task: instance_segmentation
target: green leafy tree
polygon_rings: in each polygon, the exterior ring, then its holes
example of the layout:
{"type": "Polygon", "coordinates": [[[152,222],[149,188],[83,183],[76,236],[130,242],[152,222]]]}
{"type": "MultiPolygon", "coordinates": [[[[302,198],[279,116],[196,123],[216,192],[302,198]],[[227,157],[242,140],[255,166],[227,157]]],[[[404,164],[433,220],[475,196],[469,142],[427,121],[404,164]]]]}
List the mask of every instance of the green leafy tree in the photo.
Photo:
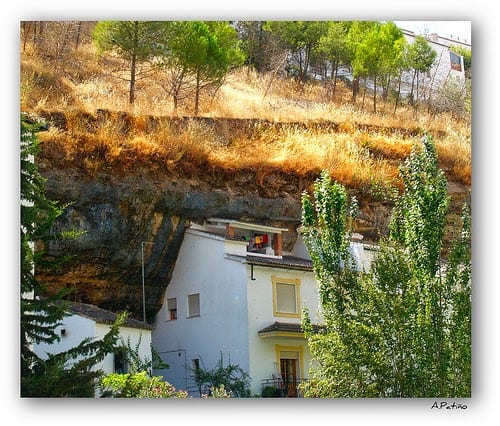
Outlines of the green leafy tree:
{"type": "Polygon", "coordinates": [[[44,187],[45,181],[40,174],[34,160],[39,150],[39,143],[36,133],[41,128],[39,122],[21,114],[21,150],[20,155],[21,177],[20,181],[21,217],[20,238],[21,254],[20,314],[21,397],[87,397],[94,396],[96,380],[101,373],[93,368],[109,353],[113,351],[118,334],[120,324],[124,321],[124,317],[120,317],[103,339],[95,341],[87,338],[75,347],[63,352],[49,355],[44,359],[34,352],[34,345],[42,343],[47,344],[54,344],[61,338],[56,332],[56,327],[62,324],[63,318],[68,315],[67,304],[63,300],[64,293],[58,293],[53,296],[46,296],[45,286],[36,277],[36,268],[55,268],[66,258],[54,259],[43,250],[43,245],[52,240],[60,238],[74,237],[76,233],[56,234],[52,233],[52,225],[65,207],[45,198],[44,187]]]}
{"type": "Polygon", "coordinates": [[[377,25],[375,21],[353,21],[350,25],[346,40],[347,42],[349,63],[353,74],[352,91],[352,102],[355,103],[359,92],[360,79],[367,77],[368,71],[364,65],[364,62],[356,58],[360,56],[357,52],[358,47],[365,39],[372,30],[375,25],[377,25]]]}
{"type": "Polygon", "coordinates": [[[264,30],[265,21],[237,21],[235,25],[239,37],[241,41],[241,48],[244,53],[246,58],[245,65],[255,68],[257,72],[261,73],[272,70],[272,57],[278,50],[277,42],[270,32],[264,30]]]}
{"type": "Polygon", "coordinates": [[[156,21],[101,21],[96,24],[92,35],[93,40],[100,52],[105,52],[114,51],[122,58],[127,61],[130,76],[128,80],[129,82],[129,103],[133,104],[135,100],[135,91],[137,78],[139,73],[138,66],[152,58],[156,55],[164,42],[165,32],[165,23],[156,21]]]}
{"type": "Polygon", "coordinates": [[[173,97],[175,111],[181,92],[187,82],[193,84],[193,89],[186,92],[188,93],[194,92],[194,114],[198,116],[199,110],[200,94],[203,89],[209,87],[219,87],[222,83],[224,78],[230,70],[243,64],[245,58],[243,52],[240,48],[240,42],[236,30],[225,21],[175,21],[167,24],[167,41],[162,50],[160,59],[156,61],[157,65],[167,70],[175,78],[170,78],[170,91],[173,97]]]}
{"type": "Polygon", "coordinates": [[[377,90],[379,79],[385,79],[387,84],[390,76],[394,75],[397,69],[397,61],[399,58],[399,53],[402,48],[404,42],[403,32],[392,22],[381,23],[379,22],[373,22],[364,33],[363,38],[357,42],[354,51],[354,57],[352,61],[353,71],[354,75],[366,76],[371,78],[374,86],[373,91],[373,109],[376,113],[376,106],[377,90]]]}
{"type": "Polygon", "coordinates": [[[393,114],[396,114],[397,109],[400,101],[401,95],[401,85],[402,81],[403,73],[407,72],[411,70],[410,59],[410,45],[405,41],[401,43],[400,49],[397,53],[398,56],[395,59],[395,69],[397,76],[398,80],[397,85],[397,90],[395,98],[395,102],[393,114]]]}
{"type": "Polygon", "coordinates": [[[318,54],[324,57],[329,61],[331,70],[330,79],[332,83],[331,98],[334,98],[336,90],[338,75],[338,70],[341,65],[349,64],[349,51],[347,41],[347,34],[351,23],[347,21],[333,21],[328,23],[328,28],[325,34],[320,38],[318,48],[318,54]]]}
{"type": "Polygon", "coordinates": [[[422,149],[414,149],[401,171],[406,191],[397,199],[391,222],[389,236],[383,240],[369,271],[359,271],[349,254],[348,247],[353,218],[346,190],[324,173],[314,186],[314,203],[304,194],[302,219],[304,240],[311,256],[319,287],[321,310],[325,319],[325,331],[314,333],[307,310],[303,316],[303,326],[315,364],[311,369],[311,383],[304,385],[305,396],[313,397],[470,397],[471,387],[471,310],[470,217],[469,209],[464,206],[461,229],[446,263],[443,259],[443,241],[449,203],[446,178],[439,168],[434,143],[430,136],[424,136],[422,149]]]}
{"type": "Polygon", "coordinates": [[[413,69],[412,82],[410,94],[410,100],[413,102],[418,100],[418,91],[419,75],[430,70],[436,59],[437,55],[436,51],[432,49],[425,37],[420,35],[415,38],[414,42],[410,45],[408,58],[411,69],[413,69]],[[416,97],[414,93],[415,81],[417,84],[416,97]]]}
{"type": "Polygon", "coordinates": [[[299,82],[305,82],[306,80],[314,50],[317,49],[320,38],[324,35],[328,27],[327,21],[267,21],[263,28],[268,31],[281,40],[283,47],[291,52],[292,57],[292,61],[289,65],[289,68],[296,77],[299,82]]]}

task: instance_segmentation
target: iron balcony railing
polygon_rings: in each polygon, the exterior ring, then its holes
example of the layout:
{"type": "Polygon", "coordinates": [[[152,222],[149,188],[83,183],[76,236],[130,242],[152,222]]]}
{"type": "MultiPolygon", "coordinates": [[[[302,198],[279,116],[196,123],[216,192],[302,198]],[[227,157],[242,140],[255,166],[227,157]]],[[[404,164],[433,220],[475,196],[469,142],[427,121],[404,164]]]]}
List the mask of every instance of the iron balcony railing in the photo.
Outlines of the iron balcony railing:
{"type": "Polygon", "coordinates": [[[310,380],[308,379],[294,379],[284,380],[280,378],[267,378],[262,380],[262,397],[289,398],[303,398],[303,393],[299,385],[310,380]]]}

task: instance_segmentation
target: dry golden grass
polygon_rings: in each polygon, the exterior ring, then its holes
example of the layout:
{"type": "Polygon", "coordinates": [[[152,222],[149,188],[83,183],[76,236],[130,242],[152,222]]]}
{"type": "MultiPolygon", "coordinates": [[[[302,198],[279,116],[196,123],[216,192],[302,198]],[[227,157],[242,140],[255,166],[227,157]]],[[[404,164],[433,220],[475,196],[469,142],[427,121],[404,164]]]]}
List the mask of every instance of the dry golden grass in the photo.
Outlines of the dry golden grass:
{"type": "MultiPolygon", "coordinates": [[[[81,167],[92,175],[103,169],[126,174],[142,166],[157,174],[173,174],[204,179],[210,176],[221,184],[239,173],[255,173],[255,185],[269,185],[268,176],[276,171],[286,176],[308,177],[317,175],[320,170],[328,170],[335,179],[360,192],[389,191],[391,187],[399,187],[398,167],[419,140],[423,129],[434,135],[441,164],[450,178],[470,186],[471,170],[470,124],[458,121],[445,114],[433,116],[402,105],[394,115],[393,104],[380,102],[377,114],[370,112],[371,104],[367,101],[363,110],[360,103],[351,105],[349,89],[340,83],[334,101],[326,101],[324,86],[312,84],[299,86],[292,80],[285,80],[243,69],[230,74],[214,97],[203,98],[200,106],[201,116],[228,119],[257,119],[281,125],[268,125],[251,132],[241,129],[217,130],[206,121],[192,119],[181,127],[162,119],[152,129],[150,117],[171,117],[173,103],[155,78],[139,80],[137,87],[137,100],[132,108],[128,103],[128,82],[113,76],[120,62],[116,57],[99,58],[91,45],[85,45],[60,70],[28,50],[21,55],[21,109],[32,113],[62,112],[67,123],[64,130],[53,128],[41,135],[44,145],[44,158],[53,167],[81,167]],[[109,119],[98,116],[98,110],[106,110],[110,115],[109,119]],[[314,126],[318,122],[333,122],[333,127],[314,126]]],[[[193,107],[190,101],[179,104],[178,115],[191,116],[193,107]]]]}

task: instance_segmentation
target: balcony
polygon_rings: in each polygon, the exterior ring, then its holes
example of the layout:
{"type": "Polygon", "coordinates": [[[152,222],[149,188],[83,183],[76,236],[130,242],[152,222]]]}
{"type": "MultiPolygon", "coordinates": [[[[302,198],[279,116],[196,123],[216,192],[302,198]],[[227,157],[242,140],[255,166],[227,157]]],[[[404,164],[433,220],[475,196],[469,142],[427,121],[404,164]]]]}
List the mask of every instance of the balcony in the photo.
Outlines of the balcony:
{"type": "Polygon", "coordinates": [[[303,393],[300,389],[299,384],[310,381],[307,379],[294,379],[284,380],[280,378],[273,378],[262,379],[262,397],[285,398],[303,398],[303,393]]]}

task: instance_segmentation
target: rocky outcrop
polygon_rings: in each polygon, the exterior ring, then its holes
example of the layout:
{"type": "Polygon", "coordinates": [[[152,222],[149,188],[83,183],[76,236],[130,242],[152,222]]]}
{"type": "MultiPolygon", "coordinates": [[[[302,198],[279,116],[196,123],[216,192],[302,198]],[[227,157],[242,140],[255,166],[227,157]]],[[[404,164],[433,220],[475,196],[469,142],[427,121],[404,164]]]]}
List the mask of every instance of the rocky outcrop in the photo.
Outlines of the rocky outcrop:
{"type": "MultiPolygon", "coordinates": [[[[320,171],[299,174],[285,173],[281,169],[269,167],[265,170],[243,169],[235,170],[205,170],[200,166],[193,172],[188,168],[176,173],[154,170],[138,162],[126,169],[118,171],[112,167],[102,167],[90,173],[75,160],[61,159],[65,155],[53,147],[51,154],[39,158],[39,168],[47,182],[46,188],[48,198],[69,204],[55,224],[56,231],[74,229],[80,233],[76,238],[51,242],[47,249],[53,255],[70,255],[69,260],[57,271],[37,271],[39,279],[47,284],[51,291],[69,287],[72,291],[67,297],[74,301],[93,304],[115,312],[128,310],[133,318],[142,320],[142,293],[144,283],[147,319],[151,322],[162,303],[165,290],[170,280],[185,231],[191,221],[200,221],[213,216],[289,228],[284,241],[285,249],[291,249],[301,217],[300,197],[303,191],[309,189],[320,171]]],[[[364,235],[365,241],[372,242],[387,231],[391,205],[359,198],[360,215],[356,223],[356,231],[364,235]]],[[[225,120],[203,119],[224,140],[240,132],[246,133],[260,131],[262,126],[276,126],[275,123],[251,120],[225,120]]],[[[114,115],[101,109],[95,116],[88,114],[74,120],[84,127],[83,132],[93,132],[98,125],[112,119],[121,124],[120,130],[126,135],[132,125],[132,118],[125,114],[114,115]]],[[[68,117],[62,113],[48,113],[43,117],[62,132],[67,131],[68,117]]],[[[159,119],[148,117],[144,125],[148,132],[159,124],[159,119]]],[[[187,126],[188,120],[178,119],[176,126],[187,126]]],[[[91,151],[84,154],[89,158],[103,154],[91,151]]],[[[457,201],[468,190],[459,188],[457,201]]],[[[321,123],[316,125],[336,127],[334,123],[321,123]]]]}
{"type": "Polygon", "coordinates": [[[71,288],[70,300],[94,304],[113,311],[128,310],[136,318],[142,318],[142,268],[144,264],[144,280],[147,317],[150,321],[161,305],[164,291],[170,279],[184,232],[190,221],[201,221],[205,218],[216,217],[230,218],[289,227],[290,231],[289,239],[294,239],[294,231],[300,219],[300,201],[285,194],[274,198],[265,198],[254,192],[243,193],[214,188],[206,184],[174,179],[159,180],[139,171],[133,175],[118,178],[110,174],[103,174],[91,177],[77,170],[43,169],[43,174],[47,181],[47,197],[70,204],[58,220],[55,227],[57,231],[74,229],[81,233],[75,238],[52,242],[48,248],[49,252],[56,255],[71,255],[70,259],[57,271],[39,272],[39,278],[49,284],[51,289],[71,288]]]}

